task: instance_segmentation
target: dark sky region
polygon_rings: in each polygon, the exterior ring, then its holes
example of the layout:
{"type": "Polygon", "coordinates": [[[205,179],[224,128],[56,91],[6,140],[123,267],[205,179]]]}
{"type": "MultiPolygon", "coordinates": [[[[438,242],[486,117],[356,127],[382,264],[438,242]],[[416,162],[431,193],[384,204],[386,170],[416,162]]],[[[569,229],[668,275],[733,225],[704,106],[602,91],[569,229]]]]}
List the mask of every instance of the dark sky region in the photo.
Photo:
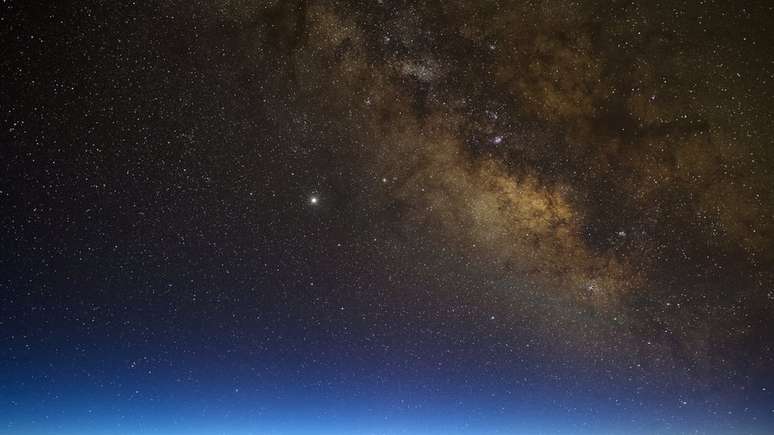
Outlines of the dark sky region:
{"type": "Polygon", "coordinates": [[[769,1],[517,1],[281,0],[9,1],[0,6],[0,434],[514,435],[519,434],[774,434],[774,5],[769,1]]]}

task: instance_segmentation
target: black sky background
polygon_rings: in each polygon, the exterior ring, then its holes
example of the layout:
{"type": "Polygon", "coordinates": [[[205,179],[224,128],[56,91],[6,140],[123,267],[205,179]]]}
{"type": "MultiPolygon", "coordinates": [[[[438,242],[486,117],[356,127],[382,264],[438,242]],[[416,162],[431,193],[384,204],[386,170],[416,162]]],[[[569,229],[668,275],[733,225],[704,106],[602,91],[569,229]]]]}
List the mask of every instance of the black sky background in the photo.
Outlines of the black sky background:
{"type": "MultiPolygon", "coordinates": [[[[593,406],[624,400],[636,410],[659,410],[667,421],[682,419],[682,400],[694,406],[686,428],[736,411],[720,424],[726,433],[764,433],[771,421],[774,186],[771,101],[772,59],[771,6],[765,2],[727,3],[523,2],[191,2],[160,1],[143,3],[8,2],[2,6],[0,234],[0,268],[3,390],[9,404],[25,393],[58,391],[72,377],[111,394],[136,383],[150,386],[157,399],[170,393],[165,383],[175,379],[214,388],[237,383],[281,391],[324,383],[349,398],[374,396],[391,387],[450,397],[460,391],[522,397],[535,390],[557,400],[593,393],[593,406]],[[152,373],[141,376],[125,369],[140,361],[152,373]]],[[[20,421],[34,413],[7,404],[8,420],[20,421]]]]}

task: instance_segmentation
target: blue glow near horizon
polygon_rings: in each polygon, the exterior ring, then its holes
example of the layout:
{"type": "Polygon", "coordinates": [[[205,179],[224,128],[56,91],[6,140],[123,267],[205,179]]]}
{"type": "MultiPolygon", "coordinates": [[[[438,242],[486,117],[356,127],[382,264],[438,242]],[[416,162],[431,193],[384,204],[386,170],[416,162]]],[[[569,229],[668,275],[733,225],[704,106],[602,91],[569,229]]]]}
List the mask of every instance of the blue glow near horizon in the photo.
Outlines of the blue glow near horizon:
{"type": "MultiPolygon", "coordinates": [[[[437,435],[602,434],[770,434],[774,423],[774,405],[763,391],[745,391],[739,403],[725,403],[713,408],[701,403],[706,394],[675,390],[665,397],[663,391],[651,391],[645,386],[589,378],[584,382],[572,376],[572,372],[562,373],[561,379],[525,371],[519,382],[502,383],[516,380],[488,368],[473,366],[464,374],[439,373],[432,369],[395,370],[384,375],[383,368],[326,360],[315,365],[267,354],[256,357],[228,360],[178,357],[166,364],[133,364],[144,349],[133,348],[106,354],[93,352],[77,358],[70,353],[67,359],[31,351],[25,358],[0,360],[0,435],[179,435],[219,434],[294,435],[437,435]]],[[[40,347],[40,352],[67,345],[64,341],[54,346],[40,347]]]]}
{"type": "Polygon", "coordinates": [[[22,393],[3,390],[0,434],[70,434],[91,435],[179,434],[346,435],[397,435],[574,434],[629,434],[684,433],[721,434],[736,433],[765,434],[772,424],[771,416],[759,420],[746,418],[739,421],[734,413],[713,417],[691,407],[677,412],[673,409],[617,407],[586,397],[577,397],[574,410],[571,398],[560,401],[548,398],[545,393],[524,391],[520,397],[499,398],[461,397],[456,401],[449,397],[433,397],[409,391],[402,399],[386,389],[382,398],[377,391],[363,392],[360,397],[351,397],[331,391],[287,394],[273,389],[264,393],[239,389],[230,390],[209,386],[206,394],[196,394],[186,388],[172,389],[162,385],[156,392],[138,392],[119,398],[73,385],[66,390],[54,392],[34,388],[22,393]]]}

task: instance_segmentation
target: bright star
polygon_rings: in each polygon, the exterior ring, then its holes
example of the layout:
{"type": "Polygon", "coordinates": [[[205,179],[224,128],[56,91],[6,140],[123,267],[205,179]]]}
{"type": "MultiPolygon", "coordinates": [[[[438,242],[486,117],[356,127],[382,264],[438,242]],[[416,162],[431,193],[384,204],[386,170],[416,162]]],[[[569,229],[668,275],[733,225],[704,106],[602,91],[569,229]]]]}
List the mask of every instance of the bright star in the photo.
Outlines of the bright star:
{"type": "Polygon", "coordinates": [[[319,197],[317,196],[311,196],[309,202],[310,200],[310,204],[314,205],[318,204],[319,200],[319,197]]]}

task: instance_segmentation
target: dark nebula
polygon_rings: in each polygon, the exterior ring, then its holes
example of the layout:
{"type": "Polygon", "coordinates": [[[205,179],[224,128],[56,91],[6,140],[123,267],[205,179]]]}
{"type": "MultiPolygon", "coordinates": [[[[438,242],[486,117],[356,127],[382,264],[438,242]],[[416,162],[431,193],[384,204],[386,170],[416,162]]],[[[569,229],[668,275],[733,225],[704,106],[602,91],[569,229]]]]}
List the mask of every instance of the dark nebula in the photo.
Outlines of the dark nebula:
{"type": "Polygon", "coordinates": [[[1,5],[0,106],[0,292],[0,434],[769,434],[774,429],[774,4],[766,1],[519,1],[153,0],[145,2],[69,2],[7,1],[1,5]]]}

